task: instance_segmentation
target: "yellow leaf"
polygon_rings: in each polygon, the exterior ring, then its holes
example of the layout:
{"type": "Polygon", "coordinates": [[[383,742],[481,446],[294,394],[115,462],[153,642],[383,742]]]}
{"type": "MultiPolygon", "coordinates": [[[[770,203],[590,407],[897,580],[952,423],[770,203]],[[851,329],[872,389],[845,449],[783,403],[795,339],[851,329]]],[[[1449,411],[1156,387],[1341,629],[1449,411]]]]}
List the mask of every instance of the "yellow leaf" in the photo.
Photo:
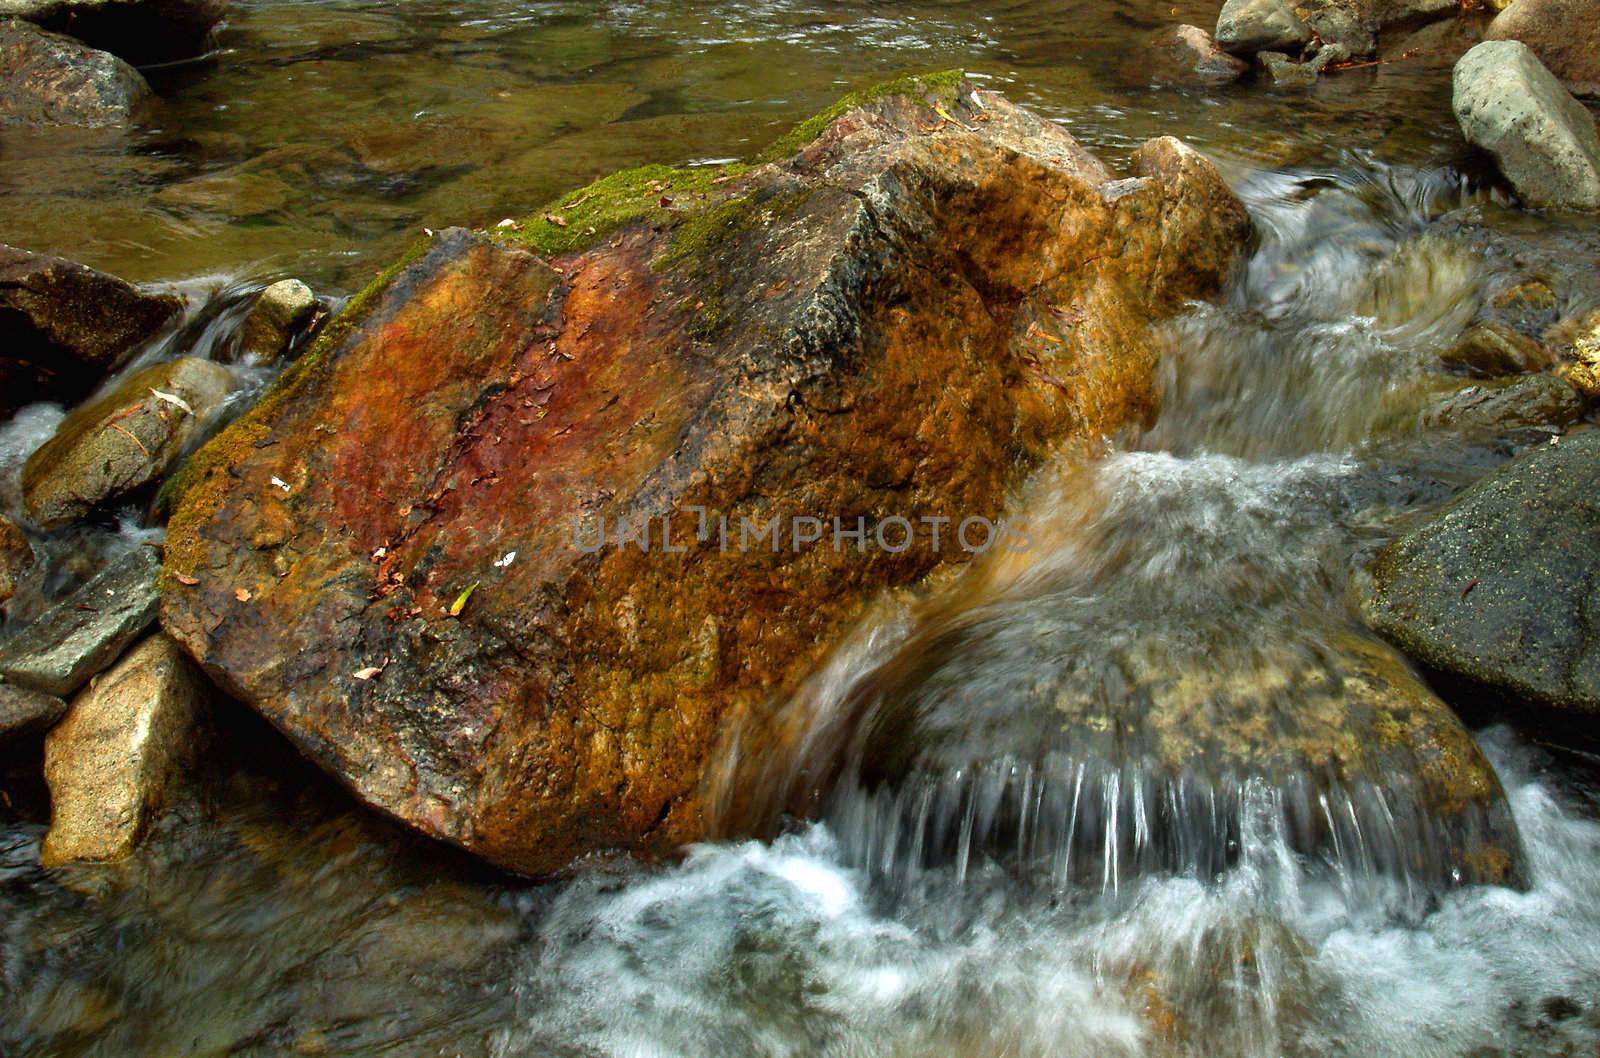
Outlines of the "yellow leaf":
{"type": "Polygon", "coordinates": [[[473,582],[459,595],[451,606],[449,612],[450,617],[455,617],[459,616],[478,585],[478,582],[473,582]]]}

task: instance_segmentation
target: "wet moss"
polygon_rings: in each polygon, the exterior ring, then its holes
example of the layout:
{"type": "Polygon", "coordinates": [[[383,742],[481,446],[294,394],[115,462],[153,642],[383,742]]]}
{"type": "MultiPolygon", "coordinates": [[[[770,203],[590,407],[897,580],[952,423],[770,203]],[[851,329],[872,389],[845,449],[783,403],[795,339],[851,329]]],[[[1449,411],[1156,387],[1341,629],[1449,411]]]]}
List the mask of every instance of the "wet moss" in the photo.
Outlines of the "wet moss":
{"type": "Polygon", "coordinates": [[[676,168],[664,165],[650,165],[617,172],[551,201],[507,231],[494,233],[497,238],[529,247],[540,253],[552,256],[585,249],[607,235],[631,223],[650,220],[664,222],[695,207],[720,185],[750,168],[741,162],[719,167],[676,168]]]}
{"type": "Polygon", "coordinates": [[[947,105],[954,102],[960,85],[966,76],[964,70],[955,69],[922,74],[907,75],[846,95],[827,108],[798,125],[770,145],[757,156],[757,162],[769,162],[787,158],[814,140],[835,120],[848,111],[879,99],[900,95],[930,99],[947,105]]]}
{"type": "Polygon", "coordinates": [[[301,393],[323,364],[367,318],[378,299],[400,272],[423,256],[432,243],[431,237],[424,237],[414,241],[406,251],[345,305],[341,313],[324,328],[307,351],[284,371],[249,411],[199,449],[163,485],[157,497],[158,508],[171,512],[165,548],[165,572],[192,574],[204,558],[198,530],[225,501],[233,480],[228,470],[243,460],[269,435],[271,418],[285,402],[301,393]]]}
{"type": "MultiPolygon", "coordinates": [[[[722,166],[685,168],[657,164],[619,171],[551,201],[507,229],[490,233],[496,238],[551,256],[585,250],[606,236],[632,223],[680,221],[692,230],[688,238],[714,237],[719,227],[741,210],[736,199],[718,202],[713,197],[719,187],[751,169],[750,163],[737,162],[722,166]]],[[[757,164],[785,159],[820,135],[837,118],[855,107],[899,94],[952,104],[966,73],[961,69],[899,77],[844,96],[826,109],[794,127],[758,155],[757,164]]],[[[685,255],[694,250],[686,244],[685,255]]]]}

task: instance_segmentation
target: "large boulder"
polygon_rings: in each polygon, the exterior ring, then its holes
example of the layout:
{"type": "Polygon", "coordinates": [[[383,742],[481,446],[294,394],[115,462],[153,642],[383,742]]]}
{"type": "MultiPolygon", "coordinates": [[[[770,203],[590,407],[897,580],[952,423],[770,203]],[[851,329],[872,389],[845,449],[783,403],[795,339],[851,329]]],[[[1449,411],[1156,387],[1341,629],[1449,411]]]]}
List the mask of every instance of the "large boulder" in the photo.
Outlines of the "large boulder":
{"type": "Polygon", "coordinates": [[[1600,96],[1600,14],[1592,0],[1517,0],[1495,18],[1486,31],[1486,39],[1520,41],[1528,46],[1548,69],[1575,95],[1594,97],[1600,96]]]}
{"type": "Polygon", "coordinates": [[[45,777],[51,792],[52,822],[41,849],[41,862],[48,867],[76,861],[115,860],[131,852],[156,814],[170,801],[173,785],[195,752],[197,723],[208,692],[206,683],[180,649],[164,636],[155,635],[132,649],[115,667],[74,699],[68,712],[45,739],[45,777]]]}
{"type": "Polygon", "coordinates": [[[161,562],[151,548],[139,547],[110,564],[106,569],[0,646],[0,675],[12,683],[59,696],[70,695],[91,677],[102,671],[156,620],[159,602],[157,579],[161,562]]]}
{"type": "Polygon", "coordinates": [[[219,364],[193,357],[183,357],[137,370],[107,395],[76,410],[64,420],[53,438],[30,456],[22,473],[23,499],[29,518],[44,528],[56,528],[75,521],[101,505],[130,495],[158,481],[217,411],[232,388],[232,374],[219,364]]]}
{"type": "Polygon", "coordinates": [[[180,298],[146,293],[117,278],[63,259],[29,252],[0,244],[0,417],[29,402],[49,400],[72,402],[87,394],[136,349],[170,324],[183,310],[180,298]]]}
{"type": "Polygon", "coordinates": [[[118,127],[133,124],[154,99],[152,89],[138,71],[110,53],[91,48],[69,37],[41,30],[30,23],[14,19],[0,19],[0,124],[118,127]]]}
{"type": "Polygon", "coordinates": [[[1569,94],[1526,45],[1515,41],[1486,41],[1470,50],[1456,65],[1453,76],[1453,109],[1466,140],[1494,155],[1503,173],[1527,204],[1537,207],[1600,209],[1600,138],[1593,115],[1569,94]]]}
{"type": "Polygon", "coordinates": [[[74,37],[137,64],[165,62],[195,56],[204,46],[212,30],[227,12],[227,0],[0,0],[0,17],[17,17],[74,37]]]}
{"type": "Polygon", "coordinates": [[[1376,631],[1425,664],[1513,697],[1558,708],[1600,713],[1600,497],[1594,486],[1600,478],[1600,431],[1588,430],[1525,453],[1463,493],[1434,518],[1387,546],[1359,582],[1363,616],[1376,631]]]}
{"type": "Polygon", "coordinates": [[[652,168],[613,175],[489,236],[453,229],[423,244],[347,307],[259,406],[202,450],[175,481],[162,623],[233,694],[252,704],[366,800],[415,826],[519,871],[547,873],[596,848],[662,851],[704,833],[700,784],[715,740],[737,713],[761,709],[806,674],[876,593],[967,557],[953,536],[962,519],[998,517],[1018,476],[1067,441],[1090,442],[1151,410],[1154,359],[1146,324],[1217,288],[1251,233],[1247,215],[1212,165],[1174,139],[1152,140],[1134,158],[1134,178],[1117,180],[1063,130],[951,74],[894,84],[842,102],[771,147],[762,163],[719,171],[652,168]],[[834,536],[830,519],[885,532],[885,547],[834,536]],[[921,518],[953,518],[937,542],[921,518]]]}

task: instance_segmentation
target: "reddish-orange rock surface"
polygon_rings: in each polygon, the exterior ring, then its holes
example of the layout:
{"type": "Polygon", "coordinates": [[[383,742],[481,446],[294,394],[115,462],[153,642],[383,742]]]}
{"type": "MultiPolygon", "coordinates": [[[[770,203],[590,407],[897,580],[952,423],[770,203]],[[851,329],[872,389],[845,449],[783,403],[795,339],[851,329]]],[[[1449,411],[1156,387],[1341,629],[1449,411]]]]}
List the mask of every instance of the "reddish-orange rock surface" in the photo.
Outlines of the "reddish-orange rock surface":
{"type": "Polygon", "coordinates": [[[1246,213],[1209,162],[1171,138],[1148,143],[1121,181],[1055,125],[967,84],[880,97],[843,113],[793,156],[752,167],[637,183],[637,221],[587,231],[581,191],[564,200],[571,215],[531,219],[524,237],[444,231],[359,300],[260,406],[201,452],[185,474],[169,535],[163,624],[209,671],[376,807],[517,871],[550,873],[590,850],[664,851],[704,833],[700,788],[715,739],[738,712],[763,709],[807,673],[876,594],[968,557],[949,537],[961,518],[1002,515],[1009,487],[1059,445],[1098,438],[1152,410],[1150,322],[1217,287],[1251,232],[1246,213]],[[895,516],[918,528],[905,549],[834,547],[830,520],[873,527],[895,516]],[[740,526],[776,520],[785,540],[740,548],[740,526]],[[652,528],[649,549],[618,539],[617,519],[652,528]],[[794,548],[793,528],[812,516],[824,524],[823,539],[794,548]],[[553,257],[531,251],[543,233],[574,245],[553,257]],[[923,517],[952,519],[936,549],[923,517]]]}

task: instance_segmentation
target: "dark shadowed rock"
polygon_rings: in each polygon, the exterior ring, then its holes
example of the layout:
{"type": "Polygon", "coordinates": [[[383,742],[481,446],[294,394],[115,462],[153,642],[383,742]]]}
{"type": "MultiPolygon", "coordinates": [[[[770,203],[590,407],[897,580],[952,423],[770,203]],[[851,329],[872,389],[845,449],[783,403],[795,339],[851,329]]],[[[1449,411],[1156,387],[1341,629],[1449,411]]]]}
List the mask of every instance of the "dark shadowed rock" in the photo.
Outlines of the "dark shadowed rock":
{"type": "Polygon", "coordinates": [[[618,174],[549,205],[498,239],[454,229],[425,244],[354,302],[261,405],[204,449],[182,474],[169,534],[164,626],[230,691],[254,705],[367,800],[422,829],[524,872],[551,872],[593,848],[664,850],[704,833],[698,791],[713,743],[734,714],[760,708],[800,680],[881,588],[908,584],[965,552],[918,532],[904,549],[795,542],[819,523],[998,515],[1017,476],[1064,442],[1088,442],[1151,410],[1153,355],[1146,324],[1217,287],[1251,232],[1247,215],[1210,163],[1174,139],[1153,140],[1135,158],[1136,178],[1118,181],[1058,126],[946,74],[837,106],[768,151],[773,162],[718,171],[653,168],[618,174]],[[621,541],[617,522],[651,533],[649,550],[621,541]],[[775,520],[782,538],[739,545],[775,520]]]}
{"type": "Polygon", "coordinates": [[[1515,41],[1489,40],[1473,48],[1457,63],[1453,75],[1453,109],[1467,141],[1493,154],[1503,174],[1529,206],[1600,210],[1600,135],[1590,112],[1569,94],[1526,45],[1515,41]]]}
{"type": "Polygon", "coordinates": [[[48,729],[66,712],[67,704],[62,698],[0,681],[0,743],[14,737],[40,733],[48,729]]]}
{"type": "Polygon", "coordinates": [[[182,312],[182,302],[176,297],[148,294],[119,279],[69,261],[0,245],[0,416],[23,404],[43,400],[73,402],[89,392],[144,342],[156,335],[182,312]]]}
{"type": "Polygon", "coordinates": [[[69,34],[97,48],[103,49],[137,64],[163,62],[193,56],[202,50],[210,33],[227,11],[227,0],[0,0],[0,17],[19,17],[59,32],[69,34]]]}
{"type": "Polygon", "coordinates": [[[209,688],[185,655],[167,638],[157,634],[132,649],[116,666],[79,694],[45,741],[45,774],[52,802],[51,825],[40,852],[45,867],[76,861],[115,860],[133,851],[152,818],[170,801],[172,787],[198,749],[197,727],[209,688]]]}
{"type": "Polygon", "coordinates": [[[1423,663],[1515,698],[1588,713],[1600,712],[1600,491],[1600,431],[1588,430],[1525,453],[1459,496],[1436,517],[1389,545],[1358,582],[1363,616],[1374,629],[1423,663]]]}
{"type": "Polygon", "coordinates": [[[42,30],[27,22],[0,18],[0,124],[67,125],[94,127],[118,127],[134,123],[153,100],[152,89],[138,71],[110,53],[90,48],[69,37],[42,30]]]}
{"type": "Polygon", "coordinates": [[[1193,85],[1218,85],[1236,81],[1249,71],[1249,64],[1225,52],[1205,30],[1191,25],[1181,25],[1159,31],[1148,40],[1148,51],[1134,53],[1126,64],[1124,75],[1133,83],[1193,85]]]}
{"type": "Polygon", "coordinates": [[[138,370],[109,394],[72,412],[63,422],[54,437],[30,456],[22,473],[23,500],[30,519],[44,528],[57,528],[77,520],[103,504],[125,497],[157,481],[205,426],[232,388],[232,376],[225,367],[193,357],[183,357],[138,370]]]}
{"type": "Polygon", "coordinates": [[[1515,40],[1526,44],[1549,70],[1575,95],[1600,97],[1600,14],[1592,0],[1517,0],[1495,18],[1486,32],[1486,38],[1492,40],[1515,40]]]}
{"type": "Polygon", "coordinates": [[[114,661],[121,652],[155,621],[159,606],[158,579],[160,560],[152,549],[140,546],[121,558],[0,647],[0,675],[10,682],[61,696],[69,695],[114,661]]]}
{"type": "Polygon", "coordinates": [[[0,514],[0,604],[7,602],[16,592],[19,579],[34,562],[34,554],[28,539],[18,526],[5,516],[0,514]]]}

